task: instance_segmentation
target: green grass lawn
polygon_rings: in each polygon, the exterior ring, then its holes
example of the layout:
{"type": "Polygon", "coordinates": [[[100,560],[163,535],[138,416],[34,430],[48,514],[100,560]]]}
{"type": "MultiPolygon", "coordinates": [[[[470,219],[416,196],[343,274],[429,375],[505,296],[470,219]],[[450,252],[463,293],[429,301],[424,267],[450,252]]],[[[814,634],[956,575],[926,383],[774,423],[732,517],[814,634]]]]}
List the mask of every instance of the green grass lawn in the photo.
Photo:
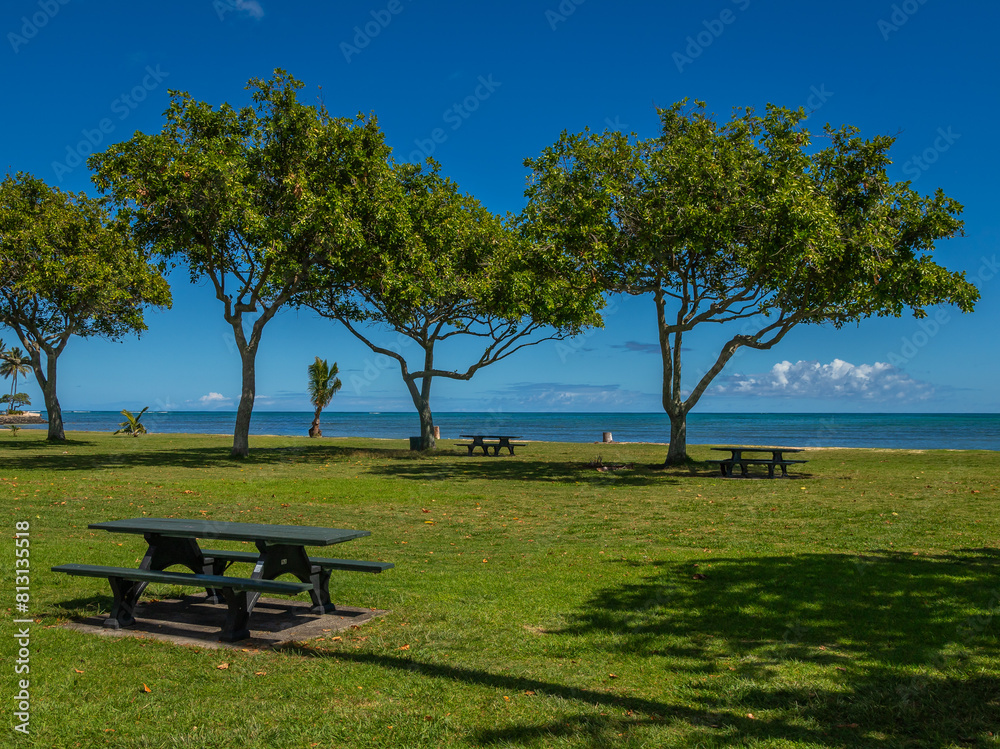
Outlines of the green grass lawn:
{"type": "MultiPolygon", "coordinates": [[[[6,579],[12,582],[15,521],[31,521],[31,736],[7,732],[0,745],[52,747],[599,747],[959,747],[1000,745],[1000,461],[993,451],[812,450],[793,480],[723,480],[704,463],[681,469],[657,470],[667,448],[661,445],[532,443],[513,457],[469,457],[446,441],[435,455],[410,454],[402,441],[254,437],[248,461],[229,460],[230,437],[158,434],[137,439],[75,432],[64,445],[47,445],[41,432],[0,433],[0,492],[8,537],[6,579]],[[337,555],[396,563],[383,575],[335,573],[330,594],[340,604],[391,609],[391,614],[361,627],[278,651],[199,649],[146,640],[89,636],[54,625],[111,608],[107,581],[56,575],[48,568],[72,560],[132,567],[145,551],[141,538],[87,530],[88,523],[142,515],[361,528],[373,535],[337,549],[337,555]],[[599,455],[605,463],[635,463],[635,469],[601,473],[590,465],[599,455]]],[[[6,698],[16,694],[12,660],[5,657],[6,698]]],[[[3,603],[9,621],[17,617],[11,584],[3,603]]],[[[713,458],[707,447],[693,447],[695,460],[713,458]]],[[[156,595],[191,591],[151,585],[156,595]]]]}

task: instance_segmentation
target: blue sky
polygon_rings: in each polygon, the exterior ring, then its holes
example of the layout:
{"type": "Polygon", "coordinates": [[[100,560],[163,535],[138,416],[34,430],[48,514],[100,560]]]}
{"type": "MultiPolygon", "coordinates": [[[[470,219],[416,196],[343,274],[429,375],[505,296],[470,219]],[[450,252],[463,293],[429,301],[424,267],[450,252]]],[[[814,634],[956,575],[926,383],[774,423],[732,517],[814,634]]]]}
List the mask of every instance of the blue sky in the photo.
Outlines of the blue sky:
{"type": "MultiPolygon", "coordinates": [[[[696,409],[715,412],[1000,411],[1000,396],[994,384],[1000,356],[994,342],[1000,284],[996,128],[1000,99],[996,37],[1000,4],[930,0],[818,3],[715,0],[695,4],[558,0],[468,3],[404,0],[322,3],[268,0],[185,0],[174,3],[95,2],[88,0],[7,0],[0,11],[3,168],[28,171],[65,190],[96,192],[85,164],[88,137],[101,149],[138,131],[159,132],[171,88],[211,103],[246,104],[245,82],[282,66],[306,84],[302,98],[321,97],[336,116],[374,112],[400,162],[434,155],[445,173],[497,213],[522,209],[526,157],[536,155],[566,130],[618,128],[645,137],[655,136],[655,108],[692,96],[725,119],[736,106],[807,106],[815,129],[826,122],[857,125],[865,135],[898,134],[890,175],[927,194],[939,187],[965,205],[966,236],[940,244],[935,257],[949,268],[965,270],[983,295],[974,314],[935,308],[928,319],[874,319],[847,328],[799,327],[769,352],[745,352],[734,359],[696,409]]],[[[59,395],[64,409],[234,410],[240,387],[239,357],[211,289],[172,275],[173,310],[147,314],[148,333],[118,343],[74,338],[59,361],[59,395]]],[[[651,298],[612,299],[604,328],[572,341],[537,346],[481,371],[470,382],[435,381],[434,410],[579,411],[659,411],[660,368],[651,298]]],[[[344,386],[330,408],[347,411],[406,411],[413,408],[394,363],[382,361],[336,324],[290,309],[267,325],[257,361],[258,410],[308,410],[305,369],[316,354],[339,363],[344,386]]],[[[686,340],[686,385],[712,361],[729,329],[696,330],[686,340]]],[[[469,353],[442,349],[436,362],[459,368],[469,353]]],[[[383,344],[396,340],[390,330],[372,333],[383,344]]],[[[41,393],[31,381],[24,389],[41,406],[41,393]]],[[[0,328],[9,346],[15,335],[0,328]]]]}

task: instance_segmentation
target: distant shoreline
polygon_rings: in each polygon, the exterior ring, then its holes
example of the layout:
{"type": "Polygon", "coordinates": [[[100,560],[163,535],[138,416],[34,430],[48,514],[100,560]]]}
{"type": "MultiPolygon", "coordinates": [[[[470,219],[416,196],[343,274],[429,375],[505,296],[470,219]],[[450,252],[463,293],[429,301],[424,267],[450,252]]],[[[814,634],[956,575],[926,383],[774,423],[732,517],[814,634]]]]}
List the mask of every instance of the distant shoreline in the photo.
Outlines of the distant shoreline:
{"type": "Polygon", "coordinates": [[[47,419],[43,419],[36,413],[28,414],[16,414],[12,415],[4,414],[0,414],[0,426],[13,425],[47,425],[47,419]]]}
{"type": "MultiPolygon", "coordinates": [[[[1000,416],[992,414],[719,414],[695,412],[687,418],[687,442],[692,445],[796,445],[807,449],[823,447],[906,449],[1000,450],[1000,416]]],[[[433,423],[440,428],[443,440],[458,439],[461,434],[505,434],[536,441],[599,445],[609,438],[613,443],[662,444],[669,442],[670,422],[666,413],[558,412],[516,413],[497,410],[476,412],[436,412],[433,423]]],[[[417,413],[322,412],[321,427],[326,438],[356,437],[405,440],[421,433],[417,413]]],[[[218,412],[146,412],[141,422],[151,434],[233,435],[235,414],[218,412]]],[[[255,411],[250,426],[250,436],[306,436],[313,413],[255,411]]],[[[114,433],[122,425],[121,413],[63,411],[64,429],[74,432],[114,433]]],[[[40,426],[25,425],[29,430],[40,426]]]]}
{"type": "MultiPolygon", "coordinates": [[[[973,452],[978,451],[997,452],[988,448],[955,448],[943,447],[921,448],[902,447],[828,446],[783,444],[741,443],[746,447],[779,447],[809,451],[854,450],[877,452],[903,452],[918,454],[930,451],[973,452]]],[[[362,439],[368,440],[406,442],[407,438],[339,435],[327,437],[312,438],[307,435],[251,434],[249,438],[280,438],[303,439],[320,444],[322,440],[339,440],[362,439]]],[[[645,445],[668,447],[669,442],[641,441],[614,441],[609,443],[600,441],[587,442],[522,439],[531,443],[586,445],[596,446],[645,445]]],[[[197,437],[217,437],[226,438],[232,435],[223,433],[169,432],[150,432],[144,436],[197,437]]],[[[108,435],[107,432],[91,430],[67,430],[67,434],[108,435]]],[[[688,442],[688,447],[705,447],[720,444],[711,442],[693,443],[688,442]]],[[[437,441],[441,443],[454,438],[443,437],[437,441]]]]}

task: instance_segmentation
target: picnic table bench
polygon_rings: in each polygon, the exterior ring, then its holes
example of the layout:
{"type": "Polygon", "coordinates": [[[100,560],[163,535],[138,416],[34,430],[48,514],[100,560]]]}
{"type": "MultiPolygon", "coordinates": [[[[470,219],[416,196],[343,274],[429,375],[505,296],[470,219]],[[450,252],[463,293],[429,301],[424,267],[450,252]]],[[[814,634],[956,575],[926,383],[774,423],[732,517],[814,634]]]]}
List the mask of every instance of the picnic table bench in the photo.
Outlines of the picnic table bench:
{"type": "Polygon", "coordinates": [[[472,443],[456,443],[456,446],[463,446],[467,448],[470,456],[474,454],[474,450],[478,447],[482,448],[484,455],[489,455],[490,448],[493,448],[493,456],[499,456],[501,448],[507,448],[510,455],[514,455],[514,448],[527,446],[525,443],[514,443],[510,441],[520,439],[520,436],[494,435],[462,434],[461,437],[471,439],[472,443]]]}
{"type": "Polygon", "coordinates": [[[805,460],[786,459],[783,454],[803,452],[803,449],[785,448],[739,447],[718,447],[710,449],[716,451],[731,452],[730,457],[726,459],[706,461],[713,463],[718,463],[723,477],[733,477],[733,468],[738,464],[741,470],[740,477],[749,478],[748,465],[765,465],[768,470],[768,478],[775,478],[775,467],[781,467],[781,477],[788,479],[787,466],[809,462],[805,460]],[[771,453],[771,457],[752,457],[754,453],[763,454],[771,453]],[[750,453],[751,457],[744,457],[744,453],[750,453]]]}
{"type": "Polygon", "coordinates": [[[390,563],[311,557],[305,551],[305,546],[327,546],[371,535],[368,531],[301,526],[257,524],[218,521],[153,518],[138,518],[90,524],[88,528],[143,535],[148,547],[138,569],[74,563],[55,566],[51,570],[71,575],[108,578],[114,599],[110,617],[104,623],[105,627],[116,629],[133,625],[135,608],[143,591],[150,582],[204,588],[210,603],[226,602],[227,616],[219,638],[225,641],[235,641],[249,637],[249,618],[261,594],[296,595],[308,591],[312,600],[312,613],[327,613],[337,610],[329,595],[329,582],[333,569],[379,573],[394,566],[390,563]],[[258,552],[201,549],[196,539],[252,541],[258,552]],[[224,575],[233,563],[250,563],[255,566],[248,578],[224,575]],[[279,581],[274,578],[288,573],[298,578],[299,582],[279,581]],[[167,566],[185,566],[193,572],[166,571],[167,566]]]}

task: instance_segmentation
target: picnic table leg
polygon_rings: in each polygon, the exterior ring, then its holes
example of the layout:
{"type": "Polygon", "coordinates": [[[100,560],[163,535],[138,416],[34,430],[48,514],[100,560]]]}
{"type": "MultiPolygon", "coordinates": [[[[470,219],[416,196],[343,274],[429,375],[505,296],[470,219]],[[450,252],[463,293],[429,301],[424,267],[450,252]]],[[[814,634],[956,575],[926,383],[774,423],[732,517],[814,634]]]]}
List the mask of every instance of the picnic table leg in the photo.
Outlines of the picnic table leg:
{"type": "MultiPolygon", "coordinates": [[[[147,551],[138,569],[161,571],[172,565],[181,565],[198,574],[222,574],[225,568],[217,571],[216,565],[206,561],[196,540],[192,538],[180,538],[164,536],[155,533],[143,534],[148,544],[147,551]]],[[[206,588],[206,603],[219,603],[222,599],[222,593],[216,589],[206,588]]],[[[148,583],[139,582],[139,595],[148,583]]]]}
{"type": "Polygon", "coordinates": [[[225,621],[219,637],[221,641],[232,642],[241,640],[250,637],[249,622],[250,615],[259,593],[254,593],[254,600],[250,603],[250,596],[246,590],[235,590],[227,587],[223,589],[227,605],[227,612],[225,621]]]}
{"type": "MultiPolygon", "coordinates": [[[[328,587],[330,572],[310,563],[304,548],[300,546],[256,542],[261,555],[251,575],[252,579],[274,579],[282,574],[292,574],[301,581],[311,584],[310,595],[313,605],[311,613],[327,613],[335,611],[336,607],[330,601],[328,587]]],[[[248,603],[250,612],[261,595],[257,592],[249,594],[248,603]]]]}
{"type": "Polygon", "coordinates": [[[147,584],[116,577],[108,577],[113,596],[113,604],[110,617],[104,621],[103,626],[110,629],[116,629],[133,626],[135,622],[134,611],[142,591],[147,584]]]}

